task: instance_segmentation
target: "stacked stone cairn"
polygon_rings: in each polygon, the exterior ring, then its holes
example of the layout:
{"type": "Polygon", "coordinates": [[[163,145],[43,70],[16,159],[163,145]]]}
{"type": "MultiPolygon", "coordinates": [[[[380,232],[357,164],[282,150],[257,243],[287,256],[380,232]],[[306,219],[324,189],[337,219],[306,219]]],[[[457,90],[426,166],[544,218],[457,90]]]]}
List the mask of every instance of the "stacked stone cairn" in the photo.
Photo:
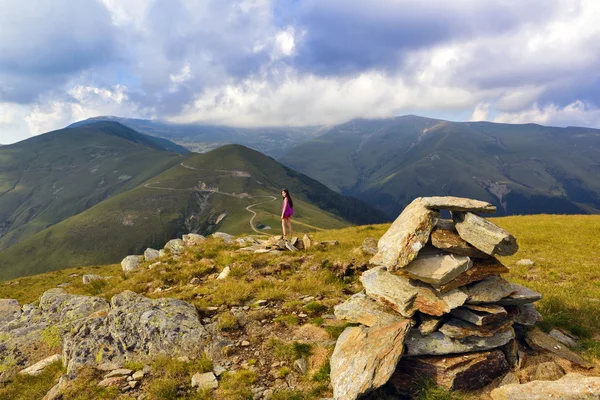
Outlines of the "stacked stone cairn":
{"type": "Polygon", "coordinates": [[[334,308],[336,317],[360,325],[347,328],[338,339],[331,361],[331,378],[335,399],[342,400],[358,399],[384,385],[391,387],[398,393],[410,394],[424,377],[449,390],[472,390],[480,388],[506,373],[514,362],[518,341],[541,317],[532,304],[543,297],[539,293],[507,281],[499,276],[509,271],[495,256],[509,256],[517,253],[518,247],[515,237],[478,214],[495,212],[495,206],[482,201],[452,197],[429,197],[416,199],[408,205],[378,242],[377,251],[371,261],[372,267],[360,277],[364,290],[334,308]],[[441,210],[449,211],[452,219],[440,219],[441,210]]]}

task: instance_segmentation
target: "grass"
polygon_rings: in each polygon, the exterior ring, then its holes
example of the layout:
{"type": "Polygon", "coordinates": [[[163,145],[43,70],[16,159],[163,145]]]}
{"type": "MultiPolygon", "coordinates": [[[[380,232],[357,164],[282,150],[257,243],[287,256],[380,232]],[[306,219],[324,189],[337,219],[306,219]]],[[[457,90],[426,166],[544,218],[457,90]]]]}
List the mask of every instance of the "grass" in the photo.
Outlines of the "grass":
{"type": "Polygon", "coordinates": [[[56,383],[58,379],[65,371],[61,362],[55,362],[44,369],[41,374],[36,376],[22,375],[17,375],[11,384],[4,386],[0,383],[0,400],[28,400],[41,399],[56,383]]]}

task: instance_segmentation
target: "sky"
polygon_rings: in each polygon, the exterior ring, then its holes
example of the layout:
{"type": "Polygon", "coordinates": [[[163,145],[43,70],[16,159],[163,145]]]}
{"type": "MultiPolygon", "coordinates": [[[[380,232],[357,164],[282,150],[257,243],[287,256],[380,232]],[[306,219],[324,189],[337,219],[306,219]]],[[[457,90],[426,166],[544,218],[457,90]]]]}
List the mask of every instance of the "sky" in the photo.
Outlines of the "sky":
{"type": "Polygon", "coordinates": [[[179,123],[209,123],[239,126],[264,126],[337,124],[357,117],[374,118],[413,114],[459,121],[482,120],[510,123],[536,123],[548,125],[600,127],[600,0],[122,0],[0,0],[0,144],[7,144],[63,127],[76,121],[99,115],[156,119],[179,123]]]}

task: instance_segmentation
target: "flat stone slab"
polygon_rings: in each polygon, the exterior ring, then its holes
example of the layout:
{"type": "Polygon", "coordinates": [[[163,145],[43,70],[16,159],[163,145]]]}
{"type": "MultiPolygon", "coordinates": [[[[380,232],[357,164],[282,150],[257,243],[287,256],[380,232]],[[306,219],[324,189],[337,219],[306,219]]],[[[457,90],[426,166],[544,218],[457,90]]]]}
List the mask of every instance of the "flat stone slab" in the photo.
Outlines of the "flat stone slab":
{"type": "Polygon", "coordinates": [[[401,393],[410,393],[422,385],[424,377],[436,386],[449,390],[461,390],[470,391],[479,389],[489,384],[496,378],[503,375],[510,368],[502,351],[496,349],[490,351],[453,355],[438,356],[408,357],[401,359],[396,370],[390,379],[390,384],[401,393]]]}
{"type": "Polygon", "coordinates": [[[62,355],[56,354],[40,361],[29,367],[20,371],[19,374],[25,375],[36,376],[42,373],[45,368],[54,363],[62,360],[62,355]]]}
{"type": "Polygon", "coordinates": [[[536,302],[542,298],[541,294],[530,289],[516,284],[512,284],[514,289],[512,293],[498,301],[497,304],[505,306],[512,305],[521,305],[536,302]]]}
{"type": "Polygon", "coordinates": [[[573,336],[565,332],[564,330],[560,329],[553,329],[549,332],[549,336],[550,336],[559,342],[568,346],[569,347],[576,347],[577,343],[573,336]]]}
{"type": "Polygon", "coordinates": [[[411,278],[435,285],[441,285],[446,284],[454,279],[459,275],[472,267],[471,258],[452,254],[445,254],[436,248],[427,246],[419,254],[415,259],[403,268],[402,272],[406,272],[411,278]]]}
{"type": "Polygon", "coordinates": [[[334,313],[337,318],[349,321],[349,322],[358,323],[368,326],[384,326],[404,320],[404,317],[392,309],[376,302],[367,297],[364,292],[360,292],[351,297],[343,303],[334,307],[334,313]]]}
{"type": "Polygon", "coordinates": [[[191,386],[199,389],[199,391],[204,390],[213,390],[218,388],[219,384],[215,375],[213,372],[208,372],[206,373],[197,373],[192,376],[191,382],[191,386]]]}
{"type": "Polygon", "coordinates": [[[499,277],[493,276],[463,288],[462,289],[468,296],[467,304],[495,303],[513,293],[515,289],[513,284],[499,277]]]}
{"type": "Polygon", "coordinates": [[[451,310],[462,305],[467,300],[467,295],[460,290],[456,290],[441,294],[437,293],[430,285],[403,277],[387,271],[381,267],[377,267],[364,272],[360,279],[365,289],[366,294],[371,298],[385,305],[390,307],[405,317],[409,318],[417,311],[430,315],[439,316],[446,314],[451,310]]]}
{"type": "Polygon", "coordinates": [[[534,304],[523,304],[525,305],[509,306],[507,308],[510,317],[515,323],[526,326],[534,326],[537,322],[542,320],[542,316],[535,308],[534,304]]]}
{"type": "Polygon", "coordinates": [[[412,329],[409,333],[405,341],[406,351],[406,356],[437,355],[456,354],[473,352],[487,350],[502,346],[514,339],[515,336],[513,328],[508,329],[490,337],[470,337],[463,340],[457,340],[450,338],[438,331],[424,337],[417,329],[412,329]]]}
{"type": "Polygon", "coordinates": [[[378,242],[378,251],[371,260],[371,264],[384,266],[390,270],[394,270],[401,269],[413,260],[428,241],[431,232],[439,217],[439,212],[427,209],[424,205],[422,198],[417,198],[406,207],[378,242]]]}
{"type": "Polygon", "coordinates": [[[363,326],[347,328],[338,339],[333,353],[330,360],[331,370],[330,375],[335,400],[354,400],[365,394],[374,390],[388,382],[389,378],[394,372],[403,352],[403,343],[411,325],[409,319],[383,327],[373,327],[369,328],[363,326]]]}
{"type": "Polygon", "coordinates": [[[439,330],[442,333],[447,337],[455,339],[463,339],[469,337],[491,337],[499,332],[507,329],[512,326],[513,321],[509,320],[503,320],[490,324],[478,326],[457,318],[452,318],[442,326],[439,330]]]}
{"type": "Polygon", "coordinates": [[[443,322],[443,319],[440,317],[435,317],[423,314],[420,315],[421,322],[418,328],[419,332],[423,335],[427,335],[437,331],[443,322]]]}
{"type": "Polygon", "coordinates": [[[431,197],[426,197],[422,199],[426,207],[431,209],[440,210],[486,213],[492,213],[496,212],[496,207],[488,202],[473,199],[450,196],[435,196],[431,197]]]}
{"type": "Polygon", "coordinates": [[[477,249],[461,238],[456,229],[452,220],[445,220],[439,219],[431,234],[431,244],[437,248],[458,255],[479,258],[487,258],[491,256],[477,249]]]}
{"type": "Polygon", "coordinates": [[[570,350],[563,344],[559,342],[555,339],[536,328],[526,334],[525,340],[530,347],[536,350],[546,351],[554,354],[559,357],[569,361],[583,368],[591,368],[594,366],[586,361],[578,355],[570,350]]]}
{"type": "Polygon", "coordinates": [[[479,326],[506,320],[508,313],[504,307],[493,305],[465,305],[465,306],[457,308],[451,311],[452,315],[463,320],[479,326]]]}
{"type": "Polygon", "coordinates": [[[492,276],[497,276],[509,272],[508,268],[495,258],[482,259],[472,258],[472,267],[456,277],[456,278],[444,285],[434,286],[436,289],[442,293],[480,281],[492,276]]]}
{"type": "Polygon", "coordinates": [[[453,218],[455,225],[460,237],[481,251],[489,255],[509,256],[515,254],[518,250],[518,246],[515,237],[506,231],[487,220],[475,214],[471,213],[455,212],[453,218]]]}
{"type": "Polygon", "coordinates": [[[535,381],[523,384],[509,384],[493,390],[490,395],[493,400],[512,400],[517,399],[540,400],[554,399],[569,400],[596,400],[600,398],[600,377],[589,377],[574,373],[570,373],[555,381],[535,381]]]}

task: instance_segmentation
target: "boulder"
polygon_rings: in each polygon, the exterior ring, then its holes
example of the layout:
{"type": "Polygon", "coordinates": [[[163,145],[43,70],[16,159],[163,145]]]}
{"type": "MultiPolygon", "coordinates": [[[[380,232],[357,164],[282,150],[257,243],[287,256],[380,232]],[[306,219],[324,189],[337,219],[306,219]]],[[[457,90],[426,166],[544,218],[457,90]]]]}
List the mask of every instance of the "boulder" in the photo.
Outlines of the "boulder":
{"type": "Polygon", "coordinates": [[[217,277],[217,280],[221,280],[226,279],[229,275],[231,271],[230,267],[228,266],[226,266],[220,273],[217,277]]]}
{"type": "Polygon", "coordinates": [[[183,235],[182,238],[183,241],[185,246],[196,246],[201,244],[207,239],[202,235],[194,233],[188,233],[190,234],[183,235]]]}
{"type": "Polygon", "coordinates": [[[467,305],[455,309],[451,311],[452,315],[463,320],[479,326],[490,324],[506,320],[508,313],[503,307],[489,304],[491,305],[467,305]]]}
{"type": "Polygon", "coordinates": [[[412,329],[409,333],[405,341],[406,351],[406,356],[437,355],[456,354],[473,352],[487,350],[502,346],[515,338],[513,328],[509,328],[504,331],[499,332],[493,336],[489,337],[478,337],[474,336],[466,338],[462,340],[457,340],[447,337],[442,332],[437,332],[424,336],[416,329],[412,329]]]}
{"type": "Polygon", "coordinates": [[[453,217],[457,231],[461,237],[476,248],[487,254],[494,256],[494,255],[507,256],[515,254],[518,250],[518,246],[516,240],[511,234],[487,220],[475,214],[472,213],[454,212],[453,217]]]}
{"type": "Polygon", "coordinates": [[[434,285],[441,285],[446,284],[471,267],[472,263],[469,257],[455,255],[442,252],[432,247],[425,247],[416,258],[403,268],[402,272],[407,274],[412,278],[434,285]]]}
{"type": "Polygon", "coordinates": [[[109,305],[107,301],[99,297],[67,294],[61,289],[56,288],[46,291],[40,298],[39,308],[41,312],[41,317],[44,318],[49,325],[57,324],[67,330],[70,324],[79,321],[83,320],[95,313],[108,311],[109,305]]]}
{"type": "Polygon", "coordinates": [[[541,294],[530,289],[516,284],[512,284],[513,290],[510,294],[503,298],[497,301],[497,304],[505,306],[512,305],[521,305],[538,301],[542,298],[541,294]]]}
{"type": "Polygon", "coordinates": [[[493,400],[510,400],[517,399],[540,400],[554,399],[569,400],[596,400],[600,398],[600,377],[588,377],[578,374],[570,373],[555,381],[535,381],[523,384],[511,384],[500,387],[493,390],[490,395],[493,400]]]}
{"type": "Polygon", "coordinates": [[[396,370],[388,382],[399,392],[409,394],[421,385],[425,378],[436,386],[449,390],[461,390],[470,391],[480,389],[508,371],[509,367],[503,353],[499,350],[495,350],[455,355],[414,357],[405,357],[400,361],[396,370]]]}
{"type": "Polygon", "coordinates": [[[90,284],[91,282],[100,280],[104,280],[105,278],[101,276],[92,274],[86,274],[82,276],[82,281],[84,285],[90,284]]]}
{"type": "Polygon", "coordinates": [[[361,248],[365,253],[370,254],[376,254],[378,250],[377,245],[378,247],[378,243],[377,239],[370,237],[366,237],[368,238],[365,238],[361,246],[361,248]]]}
{"type": "Polygon", "coordinates": [[[230,244],[233,243],[234,236],[223,232],[216,232],[211,235],[212,237],[221,239],[226,243],[230,244]]]}
{"type": "Polygon", "coordinates": [[[160,257],[160,253],[159,250],[154,249],[150,248],[147,248],[144,252],[143,256],[145,261],[149,261],[154,260],[160,257]]]}
{"type": "Polygon", "coordinates": [[[0,299],[0,326],[20,317],[21,313],[21,308],[18,301],[14,299],[0,299]]]}
{"type": "Polygon", "coordinates": [[[490,256],[477,249],[461,238],[456,229],[452,220],[439,220],[431,233],[431,242],[434,247],[455,254],[476,258],[487,258],[490,256]]]}
{"type": "Polygon", "coordinates": [[[343,303],[334,307],[334,313],[336,317],[354,323],[359,323],[368,326],[386,326],[406,319],[393,310],[374,301],[368,298],[363,291],[351,297],[343,303]]]}
{"type": "Polygon", "coordinates": [[[442,326],[439,330],[442,333],[447,337],[454,339],[462,339],[475,336],[478,337],[491,337],[498,333],[498,332],[506,330],[512,326],[513,322],[510,320],[501,320],[494,323],[478,326],[457,318],[452,318],[442,326]]]}
{"type": "Polygon", "coordinates": [[[467,304],[494,303],[514,292],[514,285],[500,277],[492,276],[463,288],[462,289],[468,296],[467,304]]]}
{"type": "Polygon", "coordinates": [[[581,358],[581,357],[570,350],[564,345],[555,339],[536,328],[526,334],[525,340],[532,349],[540,351],[546,351],[552,353],[561,358],[569,361],[583,368],[592,368],[593,365],[581,358]]]}
{"type": "Polygon", "coordinates": [[[448,283],[443,285],[435,286],[436,290],[442,293],[476,282],[480,281],[492,276],[497,276],[501,274],[508,273],[509,269],[501,263],[496,258],[484,259],[486,260],[474,258],[472,260],[473,266],[467,270],[448,283]]]}
{"type": "Polygon", "coordinates": [[[304,249],[309,249],[314,246],[314,242],[315,243],[313,239],[310,235],[306,234],[304,234],[302,241],[303,241],[303,245],[304,249]]]}
{"type": "Polygon", "coordinates": [[[205,390],[212,390],[218,388],[219,384],[216,377],[213,372],[208,372],[206,373],[197,373],[192,376],[191,381],[191,386],[196,388],[200,391],[205,390]]]}
{"type": "Polygon", "coordinates": [[[429,240],[429,236],[439,217],[439,212],[425,208],[423,198],[417,198],[406,207],[378,242],[378,251],[371,260],[372,264],[384,266],[389,270],[394,270],[401,269],[412,261],[429,240]]]}
{"type": "Polygon", "coordinates": [[[542,320],[542,316],[535,308],[534,304],[523,304],[525,305],[511,306],[507,307],[508,312],[509,316],[515,323],[526,326],[534,326],[537,322],[542,320]]]}
{"type": "Polygon", "coordinates": [[[381,267],[377,267],[364,272],[360,279],[365,289],[366,294],[373,299],[381,303],[390,307],[405,317],[410,317],[417,311],[427,314],[437,316],[441,316],[449,312],[454,308],[461,306],[467,300],[467,295],[459,290],[455,290],[444,294],[438,294],[431,286],[421,282],[413,281],[405,277],[399,276],[387,271],[381,267]]]}
{"type": "Polygon", "coordinates": [[[54,355],[44,359],[27,368],[20,371],[19,374],[24,375],[36,376],[42,373],[45,368],[54,363],[62,360],[62,356],[59,354],[54,355]]]}
{"type": "Polygon", "coordinates": [[[496,212],[496,207],[493,205],[484,201],[450,196],[434,196],[432,197],[426,197],[422,198],[425,207],[436,210],[446,210],[456,212],[456,211],[467,212],[490,213],[496,212]]]}
{"type": "Polygon", "coordinates": [[[412,323],[408,319],[383,327],[373,327],[369,328],[363,326],[347,328],[338,339],[333,353],[330,360],[331,370],[330,375],[335,400],[354,400],[367,393],[372,391],[385,384],[393,373],[404,350],[403,342],[412,323]]]}
{"type": "Polygon", "coordinates": [[[172,239],[167,242],[164,247],[164,250],[169,251],[170,251],[171,254],[175,255],[179,255],[184,249],[185,245],[182,239],[172,239]]]}
{"type": "Polygon", "coordinates": [[[136,269],[142,261],[142,256],[134,255],[129,255],[124,258],[121,262],[121,264],[122,268],[125,273],[128,273],[136,269]]]}

